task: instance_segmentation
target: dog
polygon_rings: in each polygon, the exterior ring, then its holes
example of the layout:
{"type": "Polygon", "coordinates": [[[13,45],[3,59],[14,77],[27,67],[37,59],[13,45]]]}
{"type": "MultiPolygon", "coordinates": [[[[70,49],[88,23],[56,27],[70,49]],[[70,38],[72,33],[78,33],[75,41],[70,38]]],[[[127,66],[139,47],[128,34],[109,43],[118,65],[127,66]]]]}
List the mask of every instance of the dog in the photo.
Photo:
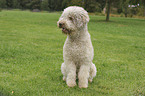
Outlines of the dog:
{"type": "Polygon", "coordinates": [[[63,49],[63,53],[64,63],[62,63],[61,67],[61,71],[63,75],[63,80],[66,81],[66,82],[69,87],[73,87],[76,86],[76,81],[77,77],[79,79],[79,83],[78,83],[80,88],[87,88],[88,86],[88,81],[91,82],[96,75],[96,71],[97,72],[95,64],[92,63],[93,58],[94,54],[94,51],[91,40],[90,35],[88,32],[88,28],[87,25],[89,21],[89,17],[87,11],[86,11],[81,7],[75,6],[71,6],[65,9],[64,10],[57,23],[58,27],[61,28],[63,33],[67,35],[67,38],[64,45],[63,49]]]}

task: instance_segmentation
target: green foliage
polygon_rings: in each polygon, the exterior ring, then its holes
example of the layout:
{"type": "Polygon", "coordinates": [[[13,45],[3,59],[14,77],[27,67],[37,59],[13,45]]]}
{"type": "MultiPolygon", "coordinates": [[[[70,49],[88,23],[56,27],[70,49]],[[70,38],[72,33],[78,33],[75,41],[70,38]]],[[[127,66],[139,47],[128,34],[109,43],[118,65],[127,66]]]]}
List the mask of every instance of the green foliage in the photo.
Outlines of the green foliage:
{"type": "Polygon", "coordinates": [[[124,2],[122,2],[123,12],[125,15],[126,18],[127,16],[127,15],[129,12],[128,4],[129,6],[129,0],[124,0],[124,2]]]}
{"type": "Polygon", "coordinates": [[[2,11],[0,14],[0,95],[5,96],[144,96],[145,94],[144,87],[145,89],[145,65],[145,45],[144,43],[145,39],[144,28],[145,23],[143,19],[119,18],[112,17],[110,22],[105,22],[105,16],[90,16],[90,21],[88,25],[88,28],[94,48],[94,58],[93,62],[97,68],[97,75],[92,83],[89,83],[89,87],[86,89],[81,89],[77,87],[71,88],[67,87],[66,83],[62,79],[62,74],[60,68],[63,61],[63,45],[66,39],[66,35],[62,34],[61,29],[57,28],[56,23],[61,14],[59,13],[32,13],[28,11],[2,11]]]}
{"type": "Polygon", "coordinates": [[[12,1],[13,5],[13,8],[20,8],[20,2],[19,4],[18,0],[12,0],[13,2],[12,1]]]}
{"type": "Polygon", "coordinates": [[[87,10],[89,12],[102,12],[102,10],[106,7],[107,9],[107,4],[105,4],[109,1],[112,3],[110,3],[111,9],[116,9],[114,13],[118,13],[116,14],[120,13],[119,14],[123,12],[127,18],[127,14],[130,12],[128,11],[133,12],[132,15],[133,13],[134,15],[134,11],[136,12],[135,14],[137,14],[141,15],[142,13],[137,13],[139,12],[135,10],[130,10],[128,8],[129,3],[131,5],[135,5],[140,4],[139,8],[140,7],[141,9],[143,5],[143,17],[144,15],[145,17],[145,0],[4,0],[0,0],[0,8],[5,8],[12,9],[10,8],[19,9],[17,8],[22,9],[29,9],[33,10],[34,9],[54,11],[61,11],[65,8],[69,6],[80,6],[87,10]]]}
{"type": "Polygon", "coordinates": [[[46,10],[46,11],[50,10],[48,6],[49,6],[48,0],[43,0],[41,3],[41,10],[46,10]]]}
{"type": "Polygon", "coordinates": [[[96,0],[96,2],[100,4],[101,11],[102,10],[103,10],[106,4],[106,0],[96,0]]]}
{"type": "Polygon", "coordinates": [[[92,12],[101,12],[105,5],[105,0],[96,0],[98,1],[94,0],[1,0],[0,3],[1,7],[4,8],[13,8],[28,9],[40,9],[44,10],[57,11],[61,11],[65,8],[69,6],[79,6],[84,7],[87,11],[92,12]]]}
{"type": "Polygon", "coordinates": [[[138,16],[144,16],[144,7],[142,5],[141,7],[129,8],[128,9],[128,15],[129,17],[138,16]]]}
{"type": "Polygon", "coordinates": [[[6,4],[7,8],[13,8],[13,1],[11,0],[6,0],[6,4]]]}
{"type": "Polygon", "coordinates": [[[70,0],[62,0],[62,7],[61,11],[69,5],[70,0]]]}
{"type": "Polygon", "coordinates": [[[95,1],[97,0],[86,0],[85,5],[86,6],[84,6],[87,11],[90,12],[97,12],[95,11],[101,12],[100,9],[101,11],[100,4],[95,1]]]}
{"type": "Polygon", "coordinates": [[[6,0],[0,0],[0,8],[6,8],[7,7],[6,4],[6,0]]]}
{"type": "Polygon", "coordinates": [[[21,0],[19,1],[20,5],[20,8],[23,9],[30,9],[30,0],[21,0]]]}
{"type": "Polygon", "coordinates": [[[124,17],[124,14],[122,13],[121,12],[120,17],[124,17]]]}
{"type": "Polygon", "coordinates": [[[40,5],[41,1],[39,0],[31,0],[31,2],[29,4],[31,9],[40,9],[40,5]]]}
{"type": "Polygon", "coordinates": [[[83,3],[82,0],[71,0],[68,6],[79,6],[83,7],[83,3]]]}

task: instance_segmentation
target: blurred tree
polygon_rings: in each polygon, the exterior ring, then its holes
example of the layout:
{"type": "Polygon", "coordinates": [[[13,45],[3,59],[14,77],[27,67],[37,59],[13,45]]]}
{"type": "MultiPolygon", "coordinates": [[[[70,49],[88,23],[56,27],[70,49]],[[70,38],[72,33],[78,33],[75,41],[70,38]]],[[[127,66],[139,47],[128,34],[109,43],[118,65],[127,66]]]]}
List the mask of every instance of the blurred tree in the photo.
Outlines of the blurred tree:
{"type": "Polygon", "coordinates": [[[31,0],[31,2],[29,4],[30,8],[33,9],[40,9],[40,8],[41,4],[40,6],[41,2],[40,0],[31,0]]]}
{"type": "Polygon", "coordinates": [[[54,11],[55,9],[55,2],[57,1],[52,0],[48,0],[49,4],[50,11],[54,11]]]}
{"type": "Polygon", "coordinates": [[[103,10],[105,6],[106,2],[106,0],[97,0],[95,1],[101,5],[97,7],[100,7],[101,10],[103,10]]]}
{"type": "Polygon", "coordinates": [[[114,7],[118,9],[119,13],[123,12],[122,11],[122,7],[121,9],[122,4],[119,3],[122,3],[122,0],[106,0],[106,7],[107,11],[106,16],[106,21],[109,21],[109,16],[111,11],[111,7],[114,7]]]}
{"type": "Polygon", "coordinates": [[[114,7],[117,8],[117,13],[119,13],[119,14],[123,12],[123,6],[122,8],[123,4],[123,0],[119,0],[115,2],[114,7]]]}
{"type": "Polygon", "coordinates": [[[6,4],[7,8],[12,8],[13,7],[13,3],[12,0],[6,0],[6,4]]]}
{"type": "Polygon", "coordinates": [[[145,0],[131,0],[129,1],[130,7],[129,9],[131,16],[135,15],[144,16],[145,12],[145,0]]]}
{"type": "Polygon", "coordinates": [[[48,10],[46,11],[50,10],[48,6],[49,6],[48,0],[43,0],[41,3],[41,10],[48,10]]]}
{"type": "Polygon", "coordinates": [[[145,0],[144,2],[144,17],[145,15],[145,0]]]}
{"type": "Polygon", "coordinates": [[[70,4],[69,2],[68,6],[79,6],[83,7],[83,2],[84,4],[83,0],[70,0],[70,4]]]}
{"type": "Polygon", "coordinates": [[[89,12],[101,12],[104,8],[107,9],[106,17],[106,21],[109,21],[109,16],[110,12],[116,12],[116,9],[118,13],[122,13],[122,11],[125,15],[126,18],[128,13],[129,15],[129,12],[134,14],[138,14],[138,13],[144,16],[145,16],[145,0],[0,0],[0,7],[3,8],[13,8],[30,9],[39,9],[53,11],[60,11],[69,6],[79,6],[83,7],[89,12]],[[140,4],[139,7],[135,8],[129,8],[128,6],[129,4],[131,5],[135,5],[140,4]],[[131,11],[129,10],[131,9],[131,11]]]}
{"type": "Polygon", "coordinates": [[[102,8],[101,10],[101,4],[97,2],[95,1],[97,0],[83,0],[83,2],[82,7],[83,5],[85,9],[89,12],[97,12],[95,11],[101,12],[102,8]]]}
{"type": "Polygon", "coordinates": [[[48,0],[48,6],[51,12],[52,11],[60,11],[62,8],[62,4],[63,0],[48,0]]]}
{"type": "Polygon", "coordinates": [[[145,16],[145,0],[140,0],[140,5],[144,7],[144,11],[143,16],[145,16]]]}
{"type": "Polygon", "coordinates": [[[62,10],[67,7],[68,7],[70,0],[63,0],[62,2],[62,6],[61,9],[62,7],[61,11],[62,10]]]}
{"type": "Polygon", "coordinates": [[[65,0],[55,0],[58,2],[54,2],[55,9],[53,10],[58,11],[62,10],[63,6],[63,1],[65,0]]]}
{"type": "Polygon", "coordinates": [[[23,9],[29,9],[30,7],[30,1],[32,0],[18,0],[18,1],[20,4],[20,8],[23,9]]]}
{"type": "Polygon", "coordinates": [[[13,0],[12,2],[13,8],[20,8],[20,2],[19,4],[18,0],[13,0]]]}
{"type": "Polygon", "coordinates": [[[128,13],[129,9],[129,6],[128,8],[129,2],[129,0],[123,0],[122,4],[124,15],[125,13],[125,17],[127,17],[127,15],[129,12],[128,13]]]}
{"type": "Polygon", "coordinates": [[[0,8],[6,8],[7,7],[6,4],[6,0],[0,0],[0,8]]]}
{"type": "Polygon", "coordinates": [[[112,1],[110,0],[106,0],[107,8],[107,10],[106,21],[109,21],[109,17],[111,8],[111,5],[112,1]]]}

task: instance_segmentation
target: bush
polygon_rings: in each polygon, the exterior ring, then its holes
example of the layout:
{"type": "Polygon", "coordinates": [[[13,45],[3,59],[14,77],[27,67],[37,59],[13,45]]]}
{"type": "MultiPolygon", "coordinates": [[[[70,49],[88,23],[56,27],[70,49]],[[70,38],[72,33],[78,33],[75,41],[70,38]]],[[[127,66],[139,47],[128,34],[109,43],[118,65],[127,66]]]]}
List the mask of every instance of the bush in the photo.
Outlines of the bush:
{"type": "Polygon", "coordinates": [[[120,17],[124,17],[124,14],[122,13],[121,12],[120,17]]]}
{"type": "Polygon", "coordinates": [[[13,9],[13,11],[21,11],[21,9],[13,9]]]}
{"type": "Polygon", "coordinates": [[[117,11],[117,13],[121,14],[123,12],[122,8],[118,8],[117,11]]]}
{"type": "Polygon", "coordinates": [[[105,14],[99,12],[95,12],[95,15],[101,16],[105,16],[105,14]]]}
{"type": "Polygon", "coordinates": [[[132,18],[133,16],[133,14],[129,13],[131,14],[127,14],[129,15],[127,16],[132,18]]]}
{"type": "Polygon", "coordinates": [[[144,16],[144,10],[143,6],[140,8],[138,8],[137,15],[138,16],[144,16]]]}

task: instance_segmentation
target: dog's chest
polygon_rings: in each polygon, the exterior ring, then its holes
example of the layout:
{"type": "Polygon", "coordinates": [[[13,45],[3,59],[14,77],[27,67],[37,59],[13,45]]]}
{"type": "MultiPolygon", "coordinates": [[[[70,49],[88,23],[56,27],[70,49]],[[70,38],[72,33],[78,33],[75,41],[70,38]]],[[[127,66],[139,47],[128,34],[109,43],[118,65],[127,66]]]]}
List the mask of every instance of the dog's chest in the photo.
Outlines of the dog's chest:
{"type": "Polygon", "coordinates": [[[79,60],[84,58],[86,53],[87,53],[87,45],[83,42],[66,42],[64,46],[64,54],[65,56],[64,57],[68,58],[66,57],[74,59],[75,60],[79,59],[79,60]]]}

